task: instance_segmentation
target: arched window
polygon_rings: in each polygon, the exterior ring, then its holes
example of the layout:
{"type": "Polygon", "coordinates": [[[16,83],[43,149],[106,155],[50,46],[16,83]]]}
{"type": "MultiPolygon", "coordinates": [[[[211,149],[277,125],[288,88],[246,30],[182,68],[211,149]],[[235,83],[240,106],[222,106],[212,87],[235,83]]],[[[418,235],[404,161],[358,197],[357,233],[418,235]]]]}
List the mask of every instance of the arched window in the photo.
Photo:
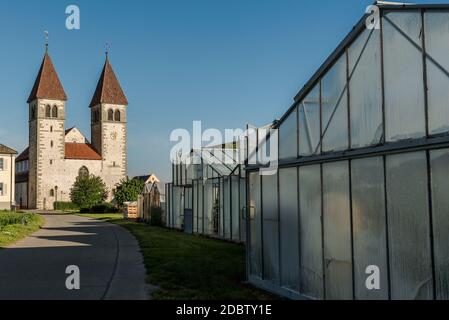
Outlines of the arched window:
{"type": "Polygon", "coordinates": [[[36,118],[36,107],[34,104],[31,109],[31,120],[35,120],[36,118]]]}
{"type": "Polygon", "coordinates": [[[54,189],[51,189],[50,192],[50,197],[54,197],[55,195],[54,189]]]}
{"type": "Polygon", "coordinates": [[[52,116],[53,118],[57,118],[58,116],[58,110],[57,106],[53,106],[52,112],[52,116]]]}
{"type": "Polygon", "coordinates": [[[115,113],[115,121],[119,121],[117,122],[121,121],[121,114],[119,110],[116,110],[115,113]]]}
{"type": "Polygon", "coordinates": [[[100,115],[98,110],[94,110],[93,113],[93,123],[97,123],[99,120],[100,115]]]}
{"type": "Polygon", "coordinates": [[[46,118],[50,118],[51,116],[51,106],[49,105],[46,106],[45,116],[46,118]]]}
{"type": "Polygon", "coordinates": [[[79,173],[79,178],[88,178],[89,176],[89,169],[88,171],[87,167],[84,166],[80,168],[79,173]]]}
{"type": "Polygon", "coordinates": [[[113,121],[114,113],[112,109],[109,109],[108,112],[108,121],[113,121]]]}

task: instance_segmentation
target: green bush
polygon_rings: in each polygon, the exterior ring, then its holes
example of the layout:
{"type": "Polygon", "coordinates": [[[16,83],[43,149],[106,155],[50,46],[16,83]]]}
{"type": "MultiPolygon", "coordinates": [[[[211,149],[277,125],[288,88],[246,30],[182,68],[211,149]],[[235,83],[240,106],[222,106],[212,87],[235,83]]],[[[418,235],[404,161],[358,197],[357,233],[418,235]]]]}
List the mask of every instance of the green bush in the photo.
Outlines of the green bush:
{"type": "Polygon", "coordinates": [[[71,202],[55,202],[54,205],[54,210],[67,211],[72,211],[79,210],[79,207],[75,204],[71,202]]]}
{"type": "Polygon", "coordinates": [[[162,218],[162,214],[163,212],[161,207],[152,207],[151,210],[151,219],[150,223],[152,226],[156,226],[161,227],[163,226],[162,218]]]}
{"type": "Polygon", "coordinates": [[[138,179],[133,179],[125,178],[127,179],[122,179],[120,183],[116,185],[114,196],[116,203],[122,208],[125,202],[133,202],[138,200],[138,196],[142,193],[145,185],[143,181],[138,179]]]}
{"type": "Polygon", "coordinates": [[[70,194],[71,201],[76,204],[80,208],[91,208],[96,205],[100,204],[107,199],[107,191],[106,186],[100,177],[94,176],[92,175],[88,177],[79,177],[74,184],[71,189],[70,194]]]}

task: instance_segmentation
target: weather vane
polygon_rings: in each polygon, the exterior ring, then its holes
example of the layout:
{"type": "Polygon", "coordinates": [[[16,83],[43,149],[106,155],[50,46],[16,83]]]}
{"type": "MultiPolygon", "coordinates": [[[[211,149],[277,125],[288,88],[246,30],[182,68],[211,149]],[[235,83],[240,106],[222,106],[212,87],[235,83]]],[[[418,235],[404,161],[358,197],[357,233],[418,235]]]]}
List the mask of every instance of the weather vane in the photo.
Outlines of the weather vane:
{"type": "Polygon", "coordinates": [[[49,36],[49,32],[48,31],[44,31],[45,41],[46,51],[48,51],[49,36]]]}
{"type": "Polygon", "coordinates": [[[110,49],[110,45],[111,44],[107,43],[106,42],[105,47],[106,58],[108,58],[109,53],[110,49]]]}

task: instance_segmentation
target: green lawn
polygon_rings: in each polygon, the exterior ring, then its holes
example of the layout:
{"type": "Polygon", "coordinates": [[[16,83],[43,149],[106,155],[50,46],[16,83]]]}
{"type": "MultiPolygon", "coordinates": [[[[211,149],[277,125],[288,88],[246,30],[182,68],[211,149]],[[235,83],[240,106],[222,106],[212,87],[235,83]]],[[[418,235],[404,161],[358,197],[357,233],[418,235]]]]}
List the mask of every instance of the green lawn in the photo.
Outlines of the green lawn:
{"type": "Polygon", "coordinates": [[[82,214],[81,216],[104,220],[117,224],[129,230],[138,239],[148,272],[148,282],[159,287],[158,291],[153,294],[153,299],[188,299],[221,300],[246,300],[273,299],[274,297],[248,285],[244,284],[245,274],[245,250],[243,246],[198,236],[194,236],[171,230],[155,227],[150,227],[145,224],[123,220],[121,214],[82,214]]]}
{"type": "Polygon", "coordinates": [[[4,212],[0,212],[0,248],[3,248],[20,240],[40,229],[40,228],[44,223],[44,219],[40,216],[35,214],[21,213],[4,212]]]}

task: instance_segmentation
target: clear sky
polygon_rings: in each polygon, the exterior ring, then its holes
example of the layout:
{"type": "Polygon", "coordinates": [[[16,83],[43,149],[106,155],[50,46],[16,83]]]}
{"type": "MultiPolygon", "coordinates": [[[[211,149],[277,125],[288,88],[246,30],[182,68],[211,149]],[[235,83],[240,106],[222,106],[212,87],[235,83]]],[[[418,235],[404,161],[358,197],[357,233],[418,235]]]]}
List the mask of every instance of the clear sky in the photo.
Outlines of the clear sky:
{"type": "MultiPolygon", "coordinates": [[[[50,31],[50,53],[69,99],[66,108],[66,127],[76,126],[90,139],[90,115],[88,107],[104,62],[104,48],[106,41],[111,44],[111,62],[129,100],[128,117],[128,144],[129,174],[134,175],[155,172],[164,182],[170,179],[169,153],[172,145],[169,140],[171,130],[178,128],[191,129],[193,120],[201,120],[204,128],[244,128],[246,123],[263,125],[281,116],[292,103],[294,96],[360,18],[372,0],[157,0],[108,1],[104,0],[48,0],[10,1],[0,0],[0,7],[0,142],[21,151],[28,145],[27,99],[38,71],[44,52],[44,30],[50,31]],[[78,5],[81,11],[81,29],[70,31],[65,28],[66,7],[72,4],[78,5]]],[[[437,0],[429,1],[421,0],[422,3],[442,3],[437,0]]]]}

